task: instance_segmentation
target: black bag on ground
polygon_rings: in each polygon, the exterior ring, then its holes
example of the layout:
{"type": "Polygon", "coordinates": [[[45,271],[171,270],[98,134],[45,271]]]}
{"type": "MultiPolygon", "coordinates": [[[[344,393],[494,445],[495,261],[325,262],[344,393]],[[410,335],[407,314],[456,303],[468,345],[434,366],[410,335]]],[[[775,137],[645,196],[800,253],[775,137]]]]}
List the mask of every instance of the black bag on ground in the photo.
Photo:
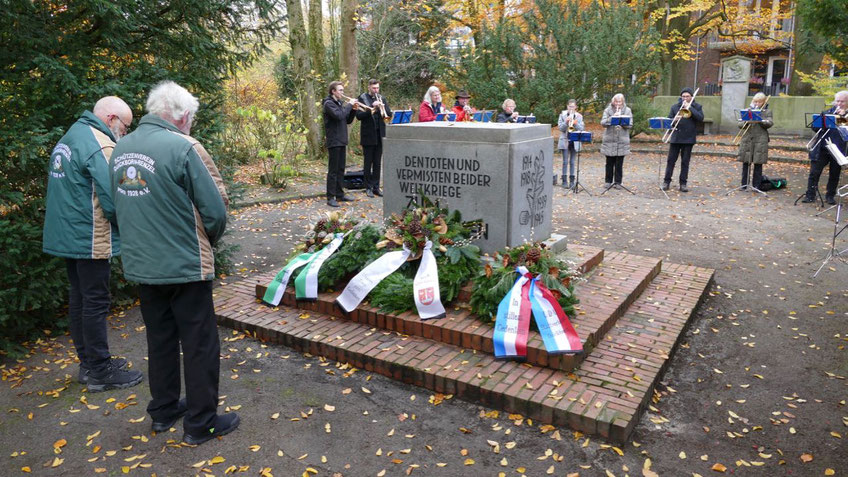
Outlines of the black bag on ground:
{"type": "Polygon", "coordinates": [[[760,184],[757,188],[763,191],[773,190],[786,188],[787,184],[786,178],[770,178],[763,174],[760,184]]]}
{"type": "Polygon", "coordinates": [[[364,174],[363,170],[358,171],[345,171],[344,179],[343,180],[345,189],[365,189],[364,174]]]}

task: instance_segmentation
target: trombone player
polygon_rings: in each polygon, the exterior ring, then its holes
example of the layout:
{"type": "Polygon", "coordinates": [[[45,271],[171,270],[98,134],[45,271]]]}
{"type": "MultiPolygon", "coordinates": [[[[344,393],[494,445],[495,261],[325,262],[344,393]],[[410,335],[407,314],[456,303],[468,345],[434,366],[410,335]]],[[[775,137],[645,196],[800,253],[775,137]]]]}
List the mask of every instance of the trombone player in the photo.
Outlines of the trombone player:
{"type": "Polygon", "coordinates": [[[678,102],[670,108],[669,118],[680,116],[677,126],[671,137],[662,190],[665,191],[669,190],[676,162],[679,156],[681,160],[681,166],[679,178],[679,188],[681,192],[688,192],[687,182],[692,148],[696,142],[697,131],[696,127],[698,122],[703,122],[704,116],[701,105],[695,101],[692,88],[687,87],[682,89],[678,102]]]}
{"type": "Polygon", "coordinates": [[[768,160],[768,151],[769,135],[768,130],[773,124],[773,114],[766,106],[767,98],[764,93],[760,92],[754,96],[749,109],[761,111],[762,121],[752,122],[738,120],[738,127],[743,130],[738,134],[741,138],[737,161],[742,163],[742,171],[741,186],[748,186],[749,168],[753,163],[753,176],[751,184],[755,189],[759,189],[759,185],[762,179],[762,167],[768,160]]]}
{"type": "Polygon", "coordinates": [[[361,124],[360,132],[361,136],[360,144],[363,148],[364,160],[364,181],[367,197],[383,196],[380,186],[380,180],[382,153],[382,141],[385,136],[386,124],[391,118],[392,112],[384,96],[380,95],[380,82],[376,79],[370,79],[368,85],[368,91],[359,96],[358,101],[371,108],[370,112],[365,109],[360,109],[355,113],[361,124]]]}
{"type": "MultiPolygon", "coordinates": [[[[835,196],[839,181],[841,169],[836,160],[825,147],[828,139],[834,143],[840,150],[845,151],[846,143],[837,129],[826,129],[810,151],[809,156],[811,162],[807,188],[803,202],[810,203],[815,201],[819,179],[825,167],[829,165],[829,173],[825,199],[828,204],[832,205],[836,204],[835,196]]],[[[848,90],[836,92],[833,106],[823,113],[837,115],[837,126],[848,125],[848,90]]],[[[818,134],[818,129],[813,129],[818,134]]]]}

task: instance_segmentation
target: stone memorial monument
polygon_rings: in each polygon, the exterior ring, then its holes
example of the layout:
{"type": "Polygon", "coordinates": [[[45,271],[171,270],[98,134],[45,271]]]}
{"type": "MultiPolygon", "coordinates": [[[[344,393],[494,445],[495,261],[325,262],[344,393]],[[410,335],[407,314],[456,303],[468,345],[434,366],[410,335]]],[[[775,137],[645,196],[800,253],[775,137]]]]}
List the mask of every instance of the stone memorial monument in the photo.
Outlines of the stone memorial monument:
{"type": "Polygon", "coordinates": [[[506,246],[516,246],[528,241],[545,241],[551,236],[553,144],[549,125],[463,122],[429,122],[391,126],[387,128],[384,146],[384,216],[400,212],[409,205],[420,200],[422,195],[461,212],[464,220],[482,219],[486,225],[486,234],[476,242],[484,252],[493,252],[506,246]]]}
{"type": "Polygon", "coordinates": [[[736,55],[722,59],[722,74],[721,123],[720,133],[736,133],[737,127],[738,111],[747,107],[748,85],[751,75],[752,58],[736,55]]]}

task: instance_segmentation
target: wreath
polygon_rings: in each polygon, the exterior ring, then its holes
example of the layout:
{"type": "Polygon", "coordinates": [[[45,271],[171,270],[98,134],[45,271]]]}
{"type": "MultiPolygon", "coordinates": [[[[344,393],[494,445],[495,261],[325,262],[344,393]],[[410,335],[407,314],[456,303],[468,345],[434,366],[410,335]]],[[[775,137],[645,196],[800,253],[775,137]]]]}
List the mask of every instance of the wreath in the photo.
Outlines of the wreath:
{"type": "Polygon", "coordinates": [[[567,315],[574,317],[574,307],[579,301],[574,294],[574,272],[570,270],[568,264],[556,258],[542,243],[529,243],[514,248],[507,248],[495,253],[492,261],[486,264],[475,278],[470,303],[471,311],[482,320],[493,323],[497,315],[498,305],[510,290],[517,278],[515,267],[524,266],[535,276],[539,276],[543,283],[551,292],[567,315]]]}
{"type": "Polygon", "coordinates": [[[479,221],[463,223],[460,211],[442,208],[425,197],[420,207],[405,210],[399,215],[394,213],[388,220],[383,239],[377,243],[376,247],[387,252],[404,246],[411,251],[409,261],[375,287],[369,295],[371,304],[380,308],[382,312],[399,313],[415,308],[413,284],[419,258],[428,240],[433,243],[432,249],[438,268],[440,298],[443,303],[448,303],[457,297],[462,286],[478,273],[480,266],[480,249],[470,242],[479,238],[480,230],[477,226],[479,221]]]}

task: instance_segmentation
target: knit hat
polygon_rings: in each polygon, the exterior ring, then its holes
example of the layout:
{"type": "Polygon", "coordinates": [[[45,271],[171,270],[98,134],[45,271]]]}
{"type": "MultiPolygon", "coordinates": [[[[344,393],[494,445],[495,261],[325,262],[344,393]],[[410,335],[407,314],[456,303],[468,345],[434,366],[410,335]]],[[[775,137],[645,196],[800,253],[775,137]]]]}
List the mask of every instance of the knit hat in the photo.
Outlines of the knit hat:
{"type": "Polygon", "coordinates": [[[693,92],[692,88],[688,87],[686,87],[681,90],[680,95],[685,94],[683,93],[688,93],[693,96],[693,92]]]}

